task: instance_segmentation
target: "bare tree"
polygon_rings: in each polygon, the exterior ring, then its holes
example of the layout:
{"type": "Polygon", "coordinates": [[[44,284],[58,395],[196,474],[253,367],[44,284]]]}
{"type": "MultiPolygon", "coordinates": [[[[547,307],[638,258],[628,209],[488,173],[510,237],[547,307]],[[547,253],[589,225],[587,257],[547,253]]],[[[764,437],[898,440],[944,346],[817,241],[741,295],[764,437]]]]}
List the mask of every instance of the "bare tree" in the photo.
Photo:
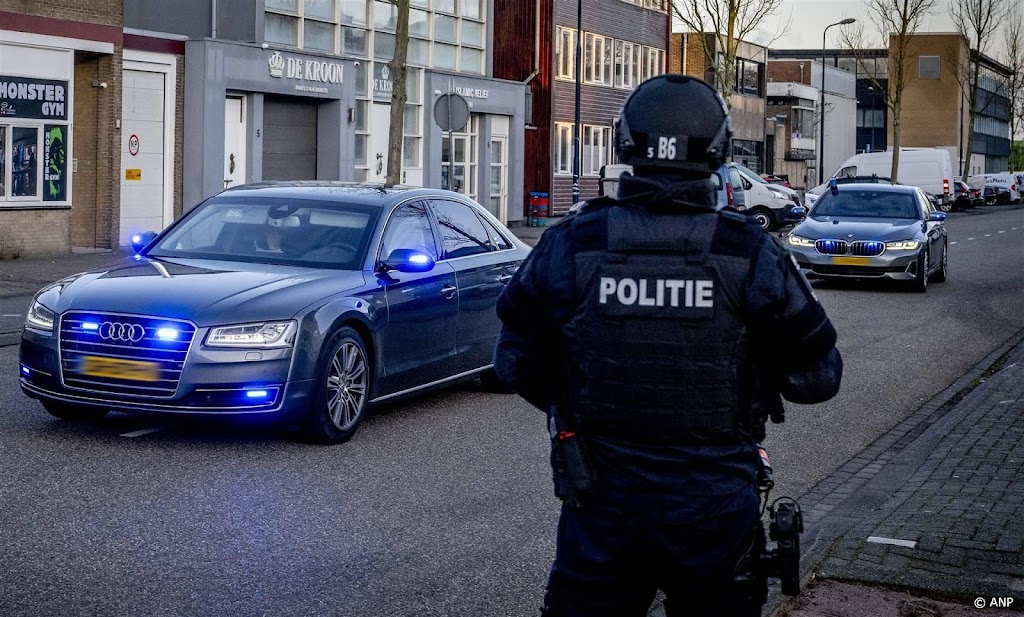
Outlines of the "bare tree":
{"type": "Polygon", "coordinates": [[[881,42],[876,47],[887,47],[887,78],[885,84],[878,76],[878,71],[867,68],[867,60],[873,57],[868,52],[874,42],[867,34],[863,23],[842,32],[842,46],[852,52],[858,66],[858,73],[862,72],[867,75],[876,91],[881,93],[892,119],[893,137],[891,149],[893,153],[890,177],[895,183],[898,179],[901,139],[901,131],[903,96],[912,75],[912,61],[916,55],[913,37],[921,26],[925,17],[935,9],[938,0],[865,0],[868,20],[881,36],[881,42]]]}
{"type": "Polygon", "coordinates": [[[1007,81],[1009,104],[1009,118],[1011,147],[1010,162],[1010,171],[1018,171],[1024,169],[1024,161],[1018,148],[1014,147],[1024,116],[1024,97],[1016,95],[1024,88],[1024,11],[1018,5],[1011,10],[1004,34],[1004,51],[1003,55],[1006,66],[1012,71],[1007,81]]]}
{"type": "MultiPolygon", "coordinates": [[[[766,18],[776,13],[783,4],[785,0],[671,0],[672,13],[685,27],[688,31],[697,37],[708,66],[713,67],[716,76],[715,85],[731,108],[730,96],[733,92],[736,76],[736,61],[739,45],[754,33],[766,18]]],[[[788,25],[779,31],[766,47],[783,35],[788,30],[788,25]]]]}
{"type": "Polygon", "coordinates": [[[948,59],[948,63],[956,78],[967,105],[968,114],[967,137],[962,173],[962,180],[966,182],[970,174],[970,166],[974,143],[974,127],[977,116],[985,111],[1005,85],[999,84],[992,85],[985,97],[980,96],[979,85],[982,81],[982,58],[986,55],[997,28],[1008,13],[1009,7],[1007,0],[951,0],[950,4],[952,20],[958,32],[967,41],[968,51],[966,59],[955,56],[948,59]]]}
{"type": "Polygon", "coordinates": [[[390,63],[393,83],[391,101],[387,169],[384,186],[391,187],[400,183],[404,134],[405,107],[407,102],[407,66],[409,35],[410,0],[386,0],[395,7],[397,12],[394,56],[390,63]]]}

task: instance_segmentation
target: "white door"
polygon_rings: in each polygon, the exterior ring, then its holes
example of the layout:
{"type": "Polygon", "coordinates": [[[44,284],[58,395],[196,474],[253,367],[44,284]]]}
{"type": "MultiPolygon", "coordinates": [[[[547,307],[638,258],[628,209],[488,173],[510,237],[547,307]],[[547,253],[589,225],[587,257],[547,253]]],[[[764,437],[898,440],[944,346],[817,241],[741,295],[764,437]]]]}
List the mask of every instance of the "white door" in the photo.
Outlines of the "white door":
{"type": "Polygon", "coordinates": [[[508,174],[508,147],[509,117],[495,116],[491,122],[491,141],[489,150],[490,154],[489,193],[490,200],[487,205],[491,213],[500,220],[503,224],[507,224],[508,174]]]}
{"type": "Polygon", "coordinates": [[[241,97],[227,97],[225,104],[224,171],[224,187],[228,188],[246,183],[246,134],[245,99],[241,97]]]}
{"type": "Polygon", "coordinates": [[[130,245],[132,235],[142,231],[160,231],[170,220],[165,221],[164,161],[165,73],[124,69],[123,74],[120,215],[119,245],[124,246],[130,245]]]}
{"type": "Polygon", "coordinates": [[[371,106],[369,149],[367,153],[367,183],[374,184],[382,184],[386,181],[391,105],[373,102],[371,106]]]}

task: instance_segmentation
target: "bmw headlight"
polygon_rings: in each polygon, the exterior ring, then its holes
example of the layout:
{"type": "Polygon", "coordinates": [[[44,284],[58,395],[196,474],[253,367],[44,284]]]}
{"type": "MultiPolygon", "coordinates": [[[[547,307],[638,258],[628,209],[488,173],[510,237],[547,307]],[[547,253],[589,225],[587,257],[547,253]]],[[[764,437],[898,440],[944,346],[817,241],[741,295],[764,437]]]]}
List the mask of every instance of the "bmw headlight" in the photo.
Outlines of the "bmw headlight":
{"type": "Polygon", "coordinates": [[[889,242],[885,245],[887,250],[915,250],[919,248],[920,242],[916,240],[906,240],[902,241],[889,242]]]}
{"type": "Polygon", "coordinates": [[[26,320],[26,326],[32,328],[49,332],[53,331],[55,316],[53,312],[34,299],[28,312],[26,320]]]}
{"type": "Polygon", "coordinates": [[[271,322],[244,324],[212,328],[206,339],[206,345],[214,347],[260,348],[285,348],[293,345],[295,338],[296,325],[293,320],[283,322],[271,322]]]}
{"type": "Polygon", "coordinates": [[[815,241],[810,239],[794,235],[788,235],[788,244],[792,246],[805,247],[815,247],[815,241]]]}

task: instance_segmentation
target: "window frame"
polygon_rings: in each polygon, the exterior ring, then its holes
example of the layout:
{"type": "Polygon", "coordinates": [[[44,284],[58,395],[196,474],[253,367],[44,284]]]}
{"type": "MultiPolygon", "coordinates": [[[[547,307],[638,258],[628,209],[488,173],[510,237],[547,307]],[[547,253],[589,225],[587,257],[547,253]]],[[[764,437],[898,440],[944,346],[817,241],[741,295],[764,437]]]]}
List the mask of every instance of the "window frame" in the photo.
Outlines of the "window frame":
{"type": "Polygon", "coordinates": [[[490,254],[498,251],[487,234],[487,227],[474,206],[462,201],[442,196],[429,196],[424,199],[428,204],[430,215],[440,237],[441,256],[437,261],[450,262],[456,260],[490,254]],[[485,242],[487,250],[464,255],[450,256],[441,228],[441,224],[434,207],[441,203],[446,203],[468,209],[481,228],[485,233],[485,242]]]}

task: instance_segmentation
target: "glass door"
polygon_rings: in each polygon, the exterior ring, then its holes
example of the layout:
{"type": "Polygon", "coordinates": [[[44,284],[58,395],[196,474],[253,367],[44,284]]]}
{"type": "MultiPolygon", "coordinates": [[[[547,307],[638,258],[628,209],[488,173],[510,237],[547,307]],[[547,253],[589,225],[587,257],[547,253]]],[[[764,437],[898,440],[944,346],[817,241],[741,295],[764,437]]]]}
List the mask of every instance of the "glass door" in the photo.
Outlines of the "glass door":
{"type": "Polygon", "coordinates": [[[477,162],[478,116],[472,115],[466,132],[456,132],[452,137],[444,133],[442,145],[442,188],[463,194],[475,200],[477,199],[477,162]],[[451,154],[454,147],[454,162],[451,154]]]}
{"type": "Polygon", "coordinates": [[[504,224],[507,224],[507,137],[497,136],[492,138],[490,150],[490,201],[488,205],[489,211],[504,224]]]}

